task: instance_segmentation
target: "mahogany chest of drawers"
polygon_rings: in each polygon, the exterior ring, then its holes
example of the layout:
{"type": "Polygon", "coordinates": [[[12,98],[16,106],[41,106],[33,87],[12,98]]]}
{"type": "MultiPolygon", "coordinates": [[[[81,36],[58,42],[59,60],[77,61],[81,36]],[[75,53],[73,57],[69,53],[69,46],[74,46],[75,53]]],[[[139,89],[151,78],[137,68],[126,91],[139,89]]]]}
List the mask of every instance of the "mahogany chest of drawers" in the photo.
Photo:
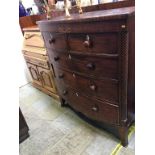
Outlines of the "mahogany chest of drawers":
{"type": "Polygon", "coordinates": [[[88,12],[81,15],[74,14],[71,18],[66,18],[63,16],[54,18],[50,20],[39,21],[38,24],[44,39],[47,51],[51,62],[54,66],[55,79],[59,94],[61,98],[61,104],[63,105],[67,103],[74,109],[92,120],[113,128],[118,132],[118,136],[121,140],[124,147],[128,144],[128,129],[134,120],[134,103],[135,105],[134,96],[134,7],[129,7],[123,8],[109,10],[88,12]]]}

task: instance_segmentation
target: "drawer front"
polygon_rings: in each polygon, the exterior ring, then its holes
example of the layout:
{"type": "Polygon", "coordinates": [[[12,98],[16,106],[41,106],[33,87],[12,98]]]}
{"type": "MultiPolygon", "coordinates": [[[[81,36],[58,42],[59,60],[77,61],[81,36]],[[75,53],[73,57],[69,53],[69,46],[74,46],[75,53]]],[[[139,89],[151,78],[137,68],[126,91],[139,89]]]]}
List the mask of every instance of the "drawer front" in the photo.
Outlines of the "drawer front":
{"type": "Polygon", "coordinates": [[[72,64],[68,56],[69,56],[69,53],[67,52],[60,52],[49,49],[48,48],[48,53],[50,64],[51,62],[54,66],[63,68],[72,69],[72,64]]]}
{"type": "Polygon", "coordinates": [[[82,95],[82,92],[80,93],[72,89],[65,87],[63,89],[61,85],[59,85],[58,88],[58,90],[61,96],[75,109],[80,112],[81,112],[88,117],[94,120],[100,121],[103,122],[107,122],[113,124],[119,124],[119,111],[118,106],[114,106],[109,104],[105,102],[99,102],[101,101],[91,99],[82,95]]]}
{"type": "Polygon", "coordinates": [[[40,32],[25,32],[24,35],[24,45],[27,46],[31,46],[44,48],[44,41],[43,40],[40,32]]]}
{"type": "Polygon", "coordinates": [[[81,55],[77,55],[70,53],[60,52],[48,51],[51,62],[55,65],[60,68],[64,68],[67,70],[75,71],[76,72],[87,75],[95,77],[98,79],[106,78],[117,79],[118,79],[118,57],[113,58],[109,58],[100,56],[95,56],[81,55]]]}
{"type": "Polygon", "coordinates": [[[49,59],[47,55],[44,55],[32,52],[22,50],[22,53],[26,56],[38,58],[44,60],[48,61],[49,59]]]}
{"type": "Polygon", "coordinates": [[[82,52],[99,53],[112,54],[116,54],[118,50],[118,37],[117,33],[103,33],[99,34],[69,34],[68,37],[69,50],[78,52],[82,52]]]}
{"type": "Polygon", "coordinates": [[[65,85],[65,84],[77,90],[90,97],[91,98],[95,98],[103,101],[107,101],[111,103],[112,104],[118,105],[119,98],[117,97],[119,96],[118,91],[119,87],[118,85],[118,81],[114,80],[97,80],[92,78],[88,78],[83,76],[81,76],[73,72],[67,72],[63,70],[57,68],[55,71],[58,83],[61,83],[61,85],[65,85]]]}
{"type": "Polygon", "coordinates": [[[23,51],[27,53],[30,52],[36,54],[47,55],[46,49],[44,48],[37,47],[27,46],[23,46],[22,48],[22,52],[23,51]]]}
{"type": "Polygon", "coordinates": [[[67,39],[67,38],[65,34],[53,33],[48,32],[44,32],[43,34],[42,32],[45,42],[45,44],[47,48],[51,48],[57,50],[61,50],[59,51],[63,50],[66,50],[67,48],[67,41],[66,43],[67,39]]]}
{"type": "Polygon", "coordinates": [[[26,56],[24,56],[25,60],[30,63],[34,64],[38,66],[40,66],[44,68],[49,69],[49,65],[47,61],[46,60],[42,60],[38,58],[26,56]]]}

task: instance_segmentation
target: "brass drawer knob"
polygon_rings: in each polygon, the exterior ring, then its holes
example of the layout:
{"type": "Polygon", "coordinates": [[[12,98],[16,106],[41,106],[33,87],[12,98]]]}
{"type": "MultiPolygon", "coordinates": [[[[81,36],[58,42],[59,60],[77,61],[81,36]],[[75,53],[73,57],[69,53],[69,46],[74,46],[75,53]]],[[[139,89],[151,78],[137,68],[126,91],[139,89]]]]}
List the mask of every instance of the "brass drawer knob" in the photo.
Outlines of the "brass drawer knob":
{"type": "Polygon", "coordinates": [[[67,93],[67,90],[64,90],[63,93],[63,95],[67,95],[68,91],[67,93]]]}
{"type": "Polygon", "coordinates": [[[98,111],[98,107],[97,106],[93,106],[92,109],[92,111],[97,112],[98,111]]]}
{"type": "Polygon", "coordinates": [[[95,91],[97,87],[94,85],[90,85],[90,89],[94,91],[95,91]]]}
{"type": "Polygon", "coordinates": [[[49,40],[49,44],[51,44],[55,43],[55,39],[53,37],[49,40]]]}
{"type": "Polygon", "coordinates": [[[56,61],[58,61],[60,58],[57,56],[55,56],[54,59],[56,61]]]}
{"type": "Polygon", "coordinates": [[[62,73],[58,75],[60,76],[59,77],[60,79],[64,77],[64,74],[62,73]]]}
{"type": "Polygon", "coordinates": [[[86,66],[88,69],[93,70],[95,69],[95,65],[92,63],[88,63],[86,66]]]}

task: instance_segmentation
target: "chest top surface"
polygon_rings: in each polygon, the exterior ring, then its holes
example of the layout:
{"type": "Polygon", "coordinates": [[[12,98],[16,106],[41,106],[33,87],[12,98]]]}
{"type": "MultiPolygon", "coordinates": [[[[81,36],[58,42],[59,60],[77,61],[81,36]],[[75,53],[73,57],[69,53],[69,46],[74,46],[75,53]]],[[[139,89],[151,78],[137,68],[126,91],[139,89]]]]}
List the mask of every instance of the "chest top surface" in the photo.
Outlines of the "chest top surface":
{"type": "Polygon", "coordinates": [[[67,18],[64,16],[62,16],[56,17],[50,20],[44,20],[36,22],[39,24],[45,23],[45,24],[49,23],[53,24],[51,23],[68,23],[77,22],[81,22],[98,21],[114,19],[124,19],[128,17],[129,16],[134,15],[135,11],[135,7],[124,7],[126,8],[121,8],[105,10],[95,11],[90,12],[86,12],[82,14],[72,14],[71,17],[67,18]]]}

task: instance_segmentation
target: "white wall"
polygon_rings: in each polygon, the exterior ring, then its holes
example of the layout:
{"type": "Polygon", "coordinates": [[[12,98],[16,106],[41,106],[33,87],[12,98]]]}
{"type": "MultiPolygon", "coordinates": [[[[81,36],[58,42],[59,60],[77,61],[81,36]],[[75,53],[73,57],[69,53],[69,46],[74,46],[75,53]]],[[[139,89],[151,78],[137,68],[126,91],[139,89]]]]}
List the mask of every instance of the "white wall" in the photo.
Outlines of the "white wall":
{"type": "Polygon", "coordinates": [[[22,3],[26,9],[27,8],[32,7],[33,3],[34,5],[34,0],[22,0],[22,3]]]}

